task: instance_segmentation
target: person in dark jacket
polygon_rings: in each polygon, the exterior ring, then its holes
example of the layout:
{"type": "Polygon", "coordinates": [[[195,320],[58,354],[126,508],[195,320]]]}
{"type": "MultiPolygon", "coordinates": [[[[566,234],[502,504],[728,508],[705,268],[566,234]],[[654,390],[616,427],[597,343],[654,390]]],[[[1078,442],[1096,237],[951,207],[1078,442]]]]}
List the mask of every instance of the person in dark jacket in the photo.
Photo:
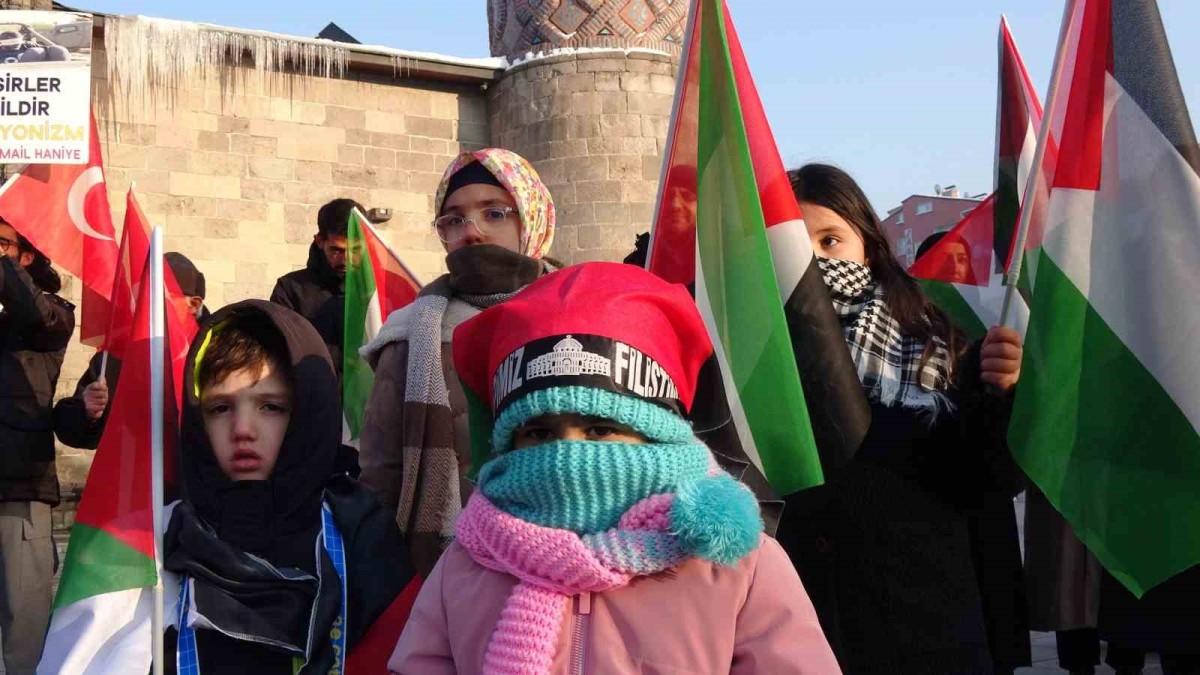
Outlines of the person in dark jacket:
{"type": "Polygon", "coordinates": [[[265,301],[247,300],[219,310],[192,346],[186,369],[180,451],[185,499],[173,508],[164,538],[164,568],[178,579],[192,581],[178,602],[192,608],[206,620],[194,626],[176,624],[167,635],[168,653],[175,655],[181,629],[195,647],[200,672],[272,674],[351,672],[382,672],[402,628],[418,583],[392,513],[383,510],[367,488],[334,470],[341,431],[341,411],[332,364],[315,330],[296,313],[265,301]]]}
{"type": "Polygon", "coordinates": [[[365,213],[363,206],[352,199],[337,198],[322,206],[318,212],[318,231],[310,248],[306,267],[278,278],[270,300],[302,315],[319,331],[331,354],[336,372],[341,376],[343,329],[339,321],[344,303],[344,283],[346,271],[348,222],[351,211],[356,208],[365,213]]]}
{"type": "Polygon", "coordinates": [[[973,558],[968,516],[981,506],[979,495],[997,490],[1012,497],[1022,486],[1021,476],[1006,448],[1005,434],[1022,351],[1019,336],[1009,329],[993,328],[982,343],[966,347],[944,313],[930,303],[892,254],[875,213],[859,187],[846,173],[826,165],[809,165],[789,173],[816,254],[871,409],[871,428],[854,458],[843,467],[826,471],[826,485],[788,497],[778,535],[797,567],[845,673],[856,675],[879,673],[993,673],[995,668],[973,558]]]}
{"type": "Polygon", "coordinates": [[[75,324],[73,305],[56,295],[62,284],[51,263],[10,225],[0,220],[0,445],[0,632],[3,638],[3,658],[7,673],[33,673],[39,660],[50,613],[55,554],[51,533],[51,508],[59,503],[51,406],[65,352],[75,324]]]}
{"type": "MultiPolygon", "coordinates": [[[[121,367],[121,360],[110,355],[105,365],[104,352],[97,352],[90,361],[87,369],[80,378],[73,395],[59,400],[53,407],[54,431],[59,441],[68,446],[83,449],[97,449],[108,417],[111,400],[110,392],[115,391],[121,367]],[[100,374],[103,365],[105,372],[100,374]]],[[[169,252],[164,255],[164,260],[176,278],[189,312],[202,324],[210,315],[204,304],[206,289],[205,277],[186,256],[176,252],[169,252]]]]}

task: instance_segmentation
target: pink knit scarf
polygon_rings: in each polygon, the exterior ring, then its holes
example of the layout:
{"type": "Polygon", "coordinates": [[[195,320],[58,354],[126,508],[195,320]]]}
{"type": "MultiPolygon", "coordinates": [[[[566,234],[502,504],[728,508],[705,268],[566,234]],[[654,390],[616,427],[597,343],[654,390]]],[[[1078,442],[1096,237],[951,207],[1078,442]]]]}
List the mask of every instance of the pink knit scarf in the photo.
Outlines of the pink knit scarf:
{"type": "Polygon", "coordinates": [[[457,522],[457,540],[479,565],[520,579],[507,600],[487,648],[484,663],[484,675],[539,675],[550,672],[569,596],[585,592],[601,592],[625,586],[637,575],[648,573],[645,564],[648,551],[654,551],[653,564],[658,570],[675,566],[686,557],[667,532],[674,495],[655,495],[637,502],[621,519],[616,529],[584,538],[572,531],[541,526],[519,519],[495,507],[479,489],[474,492],[457,522]],[[629,559],[641,560],[641,565],[630,564],[629,559]]]}

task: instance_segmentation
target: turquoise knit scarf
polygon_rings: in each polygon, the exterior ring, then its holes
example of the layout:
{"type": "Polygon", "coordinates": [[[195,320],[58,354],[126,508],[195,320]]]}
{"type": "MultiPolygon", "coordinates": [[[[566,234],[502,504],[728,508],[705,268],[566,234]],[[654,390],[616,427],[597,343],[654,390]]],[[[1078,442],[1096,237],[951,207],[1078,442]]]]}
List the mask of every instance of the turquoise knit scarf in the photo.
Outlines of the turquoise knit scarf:
{"type": "Polygon", "coordinates": [[[705,479],[709,475],[711,456],[707,448],[699,443],[673,444],[633,444],[586,441],[555,441],[531,448],[505,453],[482,467],[479,478],[479,489],[499,509],[528,522],[547,527],[570,530],[583,536],[615,527],[621,517],[637,502],[651,495],[676,492],[681,485],[705,479]]]}

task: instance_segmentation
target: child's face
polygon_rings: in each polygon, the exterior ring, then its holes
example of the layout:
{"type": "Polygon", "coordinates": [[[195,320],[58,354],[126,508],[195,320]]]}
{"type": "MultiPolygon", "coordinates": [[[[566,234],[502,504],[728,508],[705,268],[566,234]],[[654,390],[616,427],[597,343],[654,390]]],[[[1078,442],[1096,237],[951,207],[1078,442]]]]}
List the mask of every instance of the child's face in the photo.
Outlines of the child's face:
{"type": "Polygon", "coordinates": [[[292,393],[283,375],[270,365],[263,365],[258,373],[248,369],[235,371],[202,392],[201,403],[205,427],[219,465],[224,474],[231,480],[266,480],[272,475],[290,419],[292,393]]]}
{"type": "Polygon", "coordinates": [[[531,447],[555,441],[600,441],[631,444],[644,444],[648,441],[643,435],[627,426],[605,418],[586,416],[571,413],[546,415],[535,418],[516,429],[513,434],[513,448],[518,449],[531,447]]]}

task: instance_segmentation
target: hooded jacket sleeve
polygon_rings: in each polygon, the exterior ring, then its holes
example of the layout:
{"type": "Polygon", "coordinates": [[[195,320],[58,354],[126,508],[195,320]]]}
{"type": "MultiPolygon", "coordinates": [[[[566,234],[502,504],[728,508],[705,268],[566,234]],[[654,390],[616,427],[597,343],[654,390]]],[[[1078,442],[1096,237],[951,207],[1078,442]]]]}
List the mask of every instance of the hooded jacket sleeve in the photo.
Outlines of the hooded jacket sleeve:
{"type": "Polygon", "coordinates": [[[449,636],[443,590],[445,561],[435,566],[431,574],[422,586],[395,650],[388,664],[389,673],[401,675],[435,675],[444,674],[452,675],[457,672],[453,658],[449,636]]]}
{"type": "Polygon", "coordinates": [[[36,351],[53,352],[66,348],[74,328],[74,315],[70,304],[38,289],[27,272],[15,264],[6,256],[0,256],[0,303],[8,317],[9,329],[26,336],[26,344],[36,351]]]}
{"type": "Polygon", "coordinates": [[[71,447],[85,449],[93,449],[97,448],[110,411],[118,377],[118,358],[110,356],[106,376],[106,382],[109,388],[110,396],[108,405],[99,419],[89,420],[83,398],[84,390],[96,380],[103,358],[102,352],[97,352],[90,361],[87,369],[78,382],[73,395],[59,400],[55,405],[53,410],[55,434],[62,443],[71,447]]]}
{"type": "Polygon", "coordinates": [[[369,487],[380,501],[395,514],[399,504],[402,480],[404,405],[407,374],[408,341],[400,341],[384,346],[375,368],[375,378],[365,411],[360,436],[359,464],[361,468],[360,481],[369,487]]]}
{"type": "Polygon", "coordinates": [[[777,673],[793,673],[821,675],[839,675],[841,670],[820,625],[816,612],[787,556],[774,540],[763,536],[761,541],[754,573],[745,602],[738,615],[731,675],[763,675],[777,673]]]}
{"type": "Polygon", "coordinates": [[[270,297],[270,301],[274,303],[285,307],[297,312],[297,304],[289,290],[285,278],[280,278],[277,282],[270,297]]]}

